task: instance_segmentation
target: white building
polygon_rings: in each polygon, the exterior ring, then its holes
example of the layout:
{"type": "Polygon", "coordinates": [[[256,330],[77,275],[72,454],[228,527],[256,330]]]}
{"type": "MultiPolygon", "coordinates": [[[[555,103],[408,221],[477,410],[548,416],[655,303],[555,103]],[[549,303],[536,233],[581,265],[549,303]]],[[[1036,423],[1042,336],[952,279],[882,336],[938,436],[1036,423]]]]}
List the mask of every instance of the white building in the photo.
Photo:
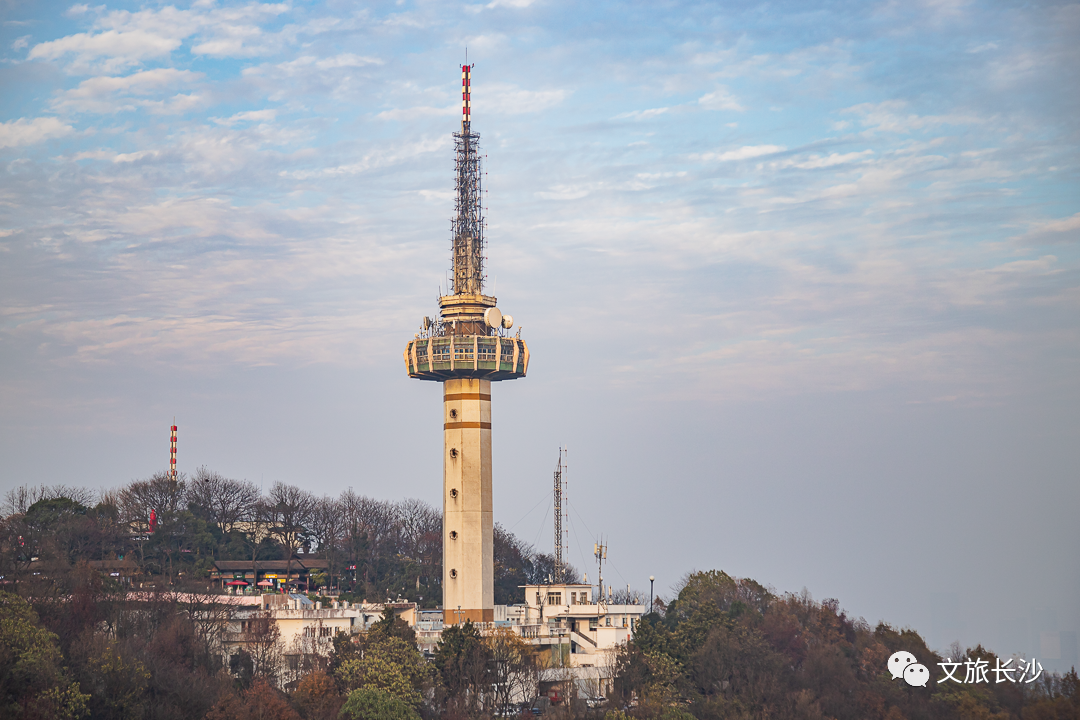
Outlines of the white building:
{"type": "Polygon", "coordinates": [[[263,617],[273,622],[280,634],[279,640],[283,655],[282,661],[295,671],[302,655],[317,654],[328,658],[333,648],[333,638],[339,633],[351,635],[366,631],[381,618],[387,606],[411,626],[416,626],[417,604],[408,602],[388,603],[312,602],[307,596],[298,594],[264,594],[256,604],[245,604],[235,611],[223,636],[222,644],[226,658],[233,656],[242,648],[250,650],[251,646],[258,642],[256,635],[264,629],[263,617]]]}
{"type": "Polygon", "coordinates": [[[567,665],[573,667],[605,667],[610,665],[610,656],[618,646],[625,644],[631,637],[646,609],[645,605],[620,605],[599,601],[595,596],[595,588],[586,584],[525,585],[525,604],[507,607],[507,622],[531,644],[552,649],[553,653],[561,655],[567,665]]]}

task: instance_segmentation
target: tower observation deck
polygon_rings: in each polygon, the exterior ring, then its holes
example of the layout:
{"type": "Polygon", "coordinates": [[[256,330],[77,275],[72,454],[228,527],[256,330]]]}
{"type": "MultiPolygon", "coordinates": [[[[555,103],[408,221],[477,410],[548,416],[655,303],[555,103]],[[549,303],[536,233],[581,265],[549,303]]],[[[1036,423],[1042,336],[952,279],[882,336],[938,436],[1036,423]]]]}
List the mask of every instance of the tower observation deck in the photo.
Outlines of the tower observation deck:
{"type": "Polygon", "coordinates": [[[443,383],[444,417],[443,564],[443,610],[445,623],[490,622],[494,620],[491,437],[491,382],[525,377],[530,354],[519,330],[512,336],[513,318],[500,312],[496,297],[484,295],[484,223],[479,135],[471,129],[471,65],[462,66],[462,122],[460,132],[455,132],[456,182],[455,216],[452,221],[453,280],[447,294],[440,297],[438,318],[424,317],[419,334],[406,347],[404,358],[409,377],[443,383]]]}

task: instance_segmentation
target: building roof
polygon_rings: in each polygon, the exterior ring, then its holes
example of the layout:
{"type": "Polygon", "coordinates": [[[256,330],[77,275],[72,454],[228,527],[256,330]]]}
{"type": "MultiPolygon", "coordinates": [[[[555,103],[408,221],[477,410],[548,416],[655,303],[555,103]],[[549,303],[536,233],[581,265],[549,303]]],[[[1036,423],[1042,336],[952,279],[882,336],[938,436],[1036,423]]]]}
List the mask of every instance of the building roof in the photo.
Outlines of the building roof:
{"type": "Polygon", "coordinates": [[[326,560],[294,558],[290,563],[286,560],[266,560],[262,561],[224,560],[213,561],[214,567],[219,571],[229,572],[246,570],[269,571],[285,570],[289,567],[295,570],[302,570],[326,567],[326,560]]]}

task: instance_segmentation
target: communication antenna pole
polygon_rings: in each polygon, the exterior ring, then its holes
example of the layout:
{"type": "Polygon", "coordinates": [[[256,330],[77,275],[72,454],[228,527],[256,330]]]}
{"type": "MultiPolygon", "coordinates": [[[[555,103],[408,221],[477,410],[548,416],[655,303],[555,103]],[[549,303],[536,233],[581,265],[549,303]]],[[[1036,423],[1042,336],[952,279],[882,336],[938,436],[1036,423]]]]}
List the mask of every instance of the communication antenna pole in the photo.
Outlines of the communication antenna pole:
{"type": "Polygon", "coordinates": [[[565,582],[564,546],[562,501],[564,488],[563,474],[564,470],[563,459],[564,448],[559,448],[559,457],[554,474],[554,540],[555,550],[554,579],[555,583],[560,584],[565,582]]]}
{"type": "Polygon", "coordinates": [[[603,561],[606,560],[608,547],[602,540],[594,544],[594,555],[598,563],[598,603],[603,601],[603,588],[602,565],[603,561]]]}
{"type": "Polygon", "coordinates": [[[170,450],[170,462],[169,477],[172,483],[175,484],[177,476],[176,465],[177,443],[177,426],[175,423],[175,418],[171,427],[170,450]]]}

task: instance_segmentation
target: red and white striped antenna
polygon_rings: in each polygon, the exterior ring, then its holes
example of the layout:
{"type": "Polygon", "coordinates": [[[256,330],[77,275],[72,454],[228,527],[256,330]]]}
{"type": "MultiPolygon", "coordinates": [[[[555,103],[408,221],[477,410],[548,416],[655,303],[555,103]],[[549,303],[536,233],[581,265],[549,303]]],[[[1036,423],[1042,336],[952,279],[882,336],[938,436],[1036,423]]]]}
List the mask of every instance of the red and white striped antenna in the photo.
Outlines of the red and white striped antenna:
{"type": "Polygon", "coordinates": [[[172,481],[175,482],[177,477],[176,466],[177,442],[177,426],[175,423],[175,417],[171,427],[170,450],[170,461],[169,476],[172,481]]]}
{"type": "Polygon", "coordinates": [[[471,72],[472,66],[467,64],[462,66],[462,123],[465,131],[467,133],[470,121],[471,99],[470,95],[471,91],[471,72]]]}

